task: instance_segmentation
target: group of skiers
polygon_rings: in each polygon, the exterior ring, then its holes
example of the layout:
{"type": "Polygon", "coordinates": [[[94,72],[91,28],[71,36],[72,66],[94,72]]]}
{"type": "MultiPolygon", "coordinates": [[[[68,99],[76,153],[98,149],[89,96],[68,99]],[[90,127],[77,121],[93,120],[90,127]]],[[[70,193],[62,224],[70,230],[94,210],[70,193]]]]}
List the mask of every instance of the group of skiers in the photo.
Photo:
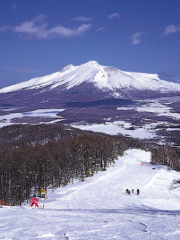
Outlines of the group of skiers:
{"type": "MultiPolygon", "coordinates": [[[[128,189],[126,189],[126,194],[130,196],[131,196],[131,191],[128,189]]],[[[139,195],[140,194],[140,190],[138,189],[137,188],[136,194],[139,195]]],[[[134,194],[134,189],[132,189],[132,194],[134,194]]]]}

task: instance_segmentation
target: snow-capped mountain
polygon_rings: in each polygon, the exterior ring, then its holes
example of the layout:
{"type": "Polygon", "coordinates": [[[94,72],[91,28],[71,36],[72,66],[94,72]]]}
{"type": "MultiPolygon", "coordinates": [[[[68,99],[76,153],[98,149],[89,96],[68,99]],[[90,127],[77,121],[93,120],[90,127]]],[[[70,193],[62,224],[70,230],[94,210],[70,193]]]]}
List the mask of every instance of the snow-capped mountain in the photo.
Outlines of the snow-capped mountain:
{"type": "MultiPolygon", "coordinates": [[[[126,118],[128,113],[118,112],[119,107],[129,106],[132,104],[143,104],[138,100],[155,99],[153,98],[176,97],[179,102],[180,86],[180,81],[174,77],[163,74],[156,74],[138,73],[122,71],[110,66],[101,66],[94,60],[78,66],[69,65],[57,72],[46,76],[31,79],[31,80],[0,89],[0,115],[4,115],[8,113],[20,113],[42,109],[67,109],[60,115],[69,122],[81,121],[102,122],[106,118],[120,116],[126,118]]],[[[136,119],[136,113],[133,109],[129,115],[132,120],[136,119]]],[[[173,106],[175,111],[180,111],[178,101],[173,106]]]]}
{"type": "Polygon", "coordinates": [[[159,74],[152,74],[140,73],[128,72],[119,70],[114,67],[103,66],[99,65],[96,61],[90,61],[86,63],[78,66],[69,65],[58,72],[45,76],[31,79],[31,80],[0,89],[0,93],[4,93],[11,92],[19,90],[24,90],[41,89],[47,86],[51,90],[61,86],[65,90],[71,89],[85,83],[93,85],[96,88],[104,92],[112,92],[114,96],[120,96],[122,89],[131,90],[133,89],[142,91],[146,90],[164,92],[169,92],[180,91],[180,81],[175,78],[171,77],[167,77],[167,75],[159,74]],[[169,81],[165,81],[168,79],[169,81]]]}

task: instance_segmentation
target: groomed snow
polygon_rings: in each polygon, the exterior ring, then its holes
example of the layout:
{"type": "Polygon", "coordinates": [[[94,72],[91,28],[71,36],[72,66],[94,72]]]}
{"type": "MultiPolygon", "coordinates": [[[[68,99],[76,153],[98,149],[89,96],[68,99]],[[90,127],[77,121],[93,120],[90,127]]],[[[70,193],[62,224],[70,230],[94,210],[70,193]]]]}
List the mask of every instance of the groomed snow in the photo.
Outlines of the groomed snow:
{"type": "Polygon", "coordinates": [[[180,188],[176,185],[177,188],[173,188],[173,180],[180,180],[180,173],[158,165],[153,167],[150,163],[150,153],[139,150],[132,149],[127,151],[124,156],[119,158],[107,171],[100,172],[82,182],[76,182],[65,187],[48,191],[48,198],[44,200],[40,199],[40,205],[45,207],[37,209],[31,209],[27,203],[21,207],[4,207],[0,209],[1,214],[0,223],[0,239],[16,239],[21,240],[21,239],[82,240],[123,240],[127,239],[136,240],[142,240],[146,239],[157,240],[178,240],[180,236],[180,188]],[[133,189],[140,188],[140,195],[132,194],[129,196],[125,194],[126,188],[133,189]]]}

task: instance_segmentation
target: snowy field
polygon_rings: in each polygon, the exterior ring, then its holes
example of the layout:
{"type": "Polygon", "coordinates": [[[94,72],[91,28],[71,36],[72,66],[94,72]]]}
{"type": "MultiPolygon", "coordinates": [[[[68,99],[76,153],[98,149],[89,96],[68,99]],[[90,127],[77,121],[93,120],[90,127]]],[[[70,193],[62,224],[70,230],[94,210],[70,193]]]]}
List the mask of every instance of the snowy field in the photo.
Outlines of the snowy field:
{"type": "MultiPolygon", "coordinates": [[[[157,125],[173,126],[173,123],[167,122],[157,121],[149,123],[145,123],[144,125],[140,127],[132,125],[130,122],[124,121],[117,121],[111,122],[111,118],[107,118],[105,124],[92,124],[82,125],[78,123],[76,124],[71,124],[72,127],[78,128],[82,130],[88,130],[96,132],[102,132],[107,134],[114,135],[120,134],[128,136],[135,138],[144,139],[150,139],[157,138],[156,129],[157,125]],[[130,129],[135,126],[134,130],[130,129]]],[[[66,111],[66,109],[40,109],[32,111],[19,113],[15,113],[7,114],[0,116],[0,128],[6,126],[15,124],[15,119],[21,119],[21,124],[27,124],[26,120],[29,118],[42,117],[42,122],[47,124],[59,122],[65,119],[57,114],[61,112],[66,111]],[[46,118],[46,121],[47,122],[43,122],[43,118],[46,118]],[[24,123],[22,118],[25,118],[24,123]],[[49,118],[49,121],[47,121],[47,118],[49,118]]],[[[138,112],[150,112],[154,114],[154,116],[162,116],[167,117],[171,119],[178,120],[180,119],[180,113],[175,113],[171,107],[169,106],[171,102],[171,98],[165,98],[160,101],[159,99],[151,100],[147,100],[144,104],[136,106],[130,107],[118,107],[117,110],[121,110],[125,111],[134,110],[138,112]]],[[[165,130],[173,130],[171,128],[165,130]]],[[[175,101],[173,97],[172,102],[175,101]]]]}
{"type": "Polygon", "coordinates": [[[150,164],[150,153],[139,150],[132,149],[127,151],[124,156],[119,158],[107,171],[100,172],[82,182],[76,182],[65,187],[48,191],[48,198],[44,200],[40,199],[40,205],[45,207],[33,209],[29,207],[29,203],[24,204],[23,207],[6,207],[0,208],[1,215],[0,222],[0,239],[17,240],[25,239],[54,240],[122,240],[126,239],[137,240],[143,240],[147,239],[156,240],[176,240],[180,239],[180,188],[177,184],[173,186],[173,180],[180,180],[180,173],[158,165],[154,166],[150,164]],[[134,189],[135,193],[129,196],[124,193],[127,188],[131,190],[134,189]],[[135,195],[138,187],[140,190],[140,195],[135,195]]]}
{"type": "Polygon", "coordinates": [[[101,132],[112,135],[122,134],[123,135],[127,135],[136,138],[143,139],[147,138],[152,138],[156,137],[155,132],[155,130],[152,130],[152,128],[153,124],[148,124],[142,127],[137,128],[134,130],[129,130],[130,127],[132,127],[131,123],[130,123],[123,121],[115,121],[113,122],[107,122],[104,124],[97,124],[85,125],[75,124],[71,124],[72,127],[82,129],[80,130],[85,130],[97,132],[101,132]]]}
{"type": "Polygon", "coordinates": [[[50,123],[54,123],[54,122],[63,120],[63,117],[56,115],[60,112],[64,111],[64,109],[40,109],[36,110],[27,112],[17,113],[13,113],[5,115],[0,116],[0,128],[5,127],[3,126],[13,125],[13,119],[17,119],[25,117],[43,117],[50,118],[54,118],[57,120],[47,122],[50,123]]]}
{"type": "MultiPolygon", "coordinates": [[[[111,122],[111,119],[107,119],[107,122],[104,124],[97,124],[83,125],[76,123],[78,124],[71,124],[72,127],[78,128],[82,130],[87,130],[97,132],[102,132],[107,134],[114,135],[120,134],[128,136],[135,138],[144,139],[150,139],[157,138],[156,131],[156,127],[159,125],[173,126],[173,123],[169,123],[165,121],[164,122],[160,121],[157,121],[149,123],[148,122],[141,127],[136,126],[134,130],[129,129],[134,126],[129,122],[121,121],[117,121],[111,122]]],[[[117,110],[121,110],[125,111],[134,110],[138,112],[150,112],[154,114],[154,116],[163,116],[167,117],[171,119],[178,120],[180,119],[180,114],[172,111],[173,109],[167,105],[171,104],[166,101],[165,104],[161,102],[161,103],[157,100],[147,100],[145,104],[137,106],[131,107],[118,107],[117,110]]],[[[171,130],[172,132],[172,128],[170,128],[165,130],[171,130]]],[[[164,102],[166,99],[165,97],[164,102]]]]}

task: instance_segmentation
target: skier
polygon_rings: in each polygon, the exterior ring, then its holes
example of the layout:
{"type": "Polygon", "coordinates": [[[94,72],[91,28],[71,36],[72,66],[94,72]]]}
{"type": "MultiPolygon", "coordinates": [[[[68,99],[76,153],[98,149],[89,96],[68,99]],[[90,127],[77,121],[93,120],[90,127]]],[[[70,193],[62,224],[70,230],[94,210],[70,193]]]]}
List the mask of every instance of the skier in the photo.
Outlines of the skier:
{"type": "Polygon", "coordinates": [[[132,194],[134,194],[134,189],[132,189],[132,194]]]}
{"type": "Polygon", "coordinates": [[[137,189],[137,195],[141,194],[140,193],[139,189],[137,189]]]}
{"type": "Polygon", "coordinates": [[[39,207],[38,202],[38,198],[37,200],[36,196],[34,196],[31,201],[32,202],[31,207],[34,205],[37,207],[39,207]]]}

